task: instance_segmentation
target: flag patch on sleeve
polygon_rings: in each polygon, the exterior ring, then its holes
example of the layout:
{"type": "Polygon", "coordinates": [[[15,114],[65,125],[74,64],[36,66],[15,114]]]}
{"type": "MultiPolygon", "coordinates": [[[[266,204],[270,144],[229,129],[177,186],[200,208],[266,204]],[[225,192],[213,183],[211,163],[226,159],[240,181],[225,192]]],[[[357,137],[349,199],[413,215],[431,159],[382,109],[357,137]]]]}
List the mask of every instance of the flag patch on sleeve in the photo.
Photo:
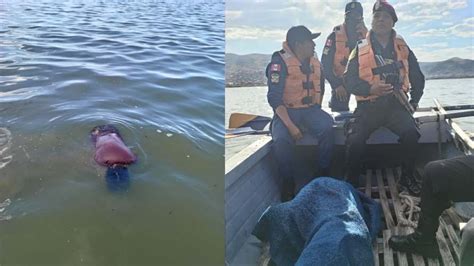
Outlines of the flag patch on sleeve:
{"type": "Polygon", "coordinates": [[[272,72],[280,72],[281,68],[281,65],[279,64],[272,64],[270,69],[271,69],[272,72]]]}

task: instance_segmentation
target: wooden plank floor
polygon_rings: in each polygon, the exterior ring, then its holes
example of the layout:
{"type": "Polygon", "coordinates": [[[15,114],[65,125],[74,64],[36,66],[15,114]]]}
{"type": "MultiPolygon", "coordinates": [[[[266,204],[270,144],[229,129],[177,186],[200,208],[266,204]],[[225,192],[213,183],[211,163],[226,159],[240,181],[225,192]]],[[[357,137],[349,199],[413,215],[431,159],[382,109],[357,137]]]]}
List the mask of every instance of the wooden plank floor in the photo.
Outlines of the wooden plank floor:
{"type": "Polygon", "coordinates": [[[375,265],[398,265],[402,266],[409,265],[454,265],[458,264],[459,244],[460,244],[458,222],[463,220],[451,209],[444,213],[440,219],[440,226],[437,234],[437,238],[442,258],[440,260],[425,258],[415,254],[409,254],[393,251],[388,245],[389,236],[398,234],[405,235],[413,232],[413,228],[399,225],[401,205],[397,183],[398,178],[400,173],[399,169],[373,169],[366,172],[366,186],[362,189],[365,193],[381,203],[384,217],[383,219],[384,227],[374,247],[375,260],[375,265]]]}

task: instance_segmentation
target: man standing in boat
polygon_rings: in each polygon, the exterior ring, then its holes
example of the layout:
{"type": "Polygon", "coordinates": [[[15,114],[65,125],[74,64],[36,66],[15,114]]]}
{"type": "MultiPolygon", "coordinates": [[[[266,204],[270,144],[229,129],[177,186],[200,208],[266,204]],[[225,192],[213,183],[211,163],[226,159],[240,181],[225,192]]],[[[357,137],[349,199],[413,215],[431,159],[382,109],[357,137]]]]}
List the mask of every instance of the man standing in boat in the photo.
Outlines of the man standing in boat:
{"type": "Polygon", "coordinates": [[[355,47],[358,41],[366,37],[367,31],[363,19],[363,10],[362,5],[358,2],[353,1],[346,4],[345,11],[344,23],[335,27],[327,39],[323,52],[321,60],[325,76],[332,88],[331,100],[329,104],[333,112],[349,111],[349,105],[348,107],[350,96],[344,86],[342,77],[346,67],[350,53],[355,47]]]}
{"type": "Polygon", "coordinates": [[[373,7],[373,13],[372,28],[365,39],[358,42],[356,47],[351,53],[346,71],[343,77],[345,86],[348,91],[356,96],[357,106],[347,132],[346,166],[348,171],[346,175],[351,182],[356,182],[361,172],[361,163],[366,147],[366,141],[377,128],[384,126],[399,136],[402,153],[398,156],[402,159],[402,177],[400,181],[403,186],[407,187],[410,192],[415,194],[419,193],[419,188],[413,176],[414,172],[416,153],[418,149],[418,140],[420,136],[416,123],[411,113],[415,110],[423,93],[425,81],[414,53],[408,47],[403,38],[393,30],[394,25],[398,19],[393,7],[387,1],[382,0],[376,2],[373,7]],[[410,90],[410,102],[406,97],[410,90]]]}
{"type": "Polygon", "coordinates": [[[286,40],[283,44],[283,49],[274,53],[271,60],[266,69],[268,89],[267,99],[275,113],[271,128],[274,154],[278,162],[280,174],[283,179],[282,193],[281,197],[282,201],[290,200],[294,196],[295,184],[294,175],[295,155],[294,150],[295,142],[303,137],[307,133],[314,135],[318,139],[319,147],[318,163],[319,175],[328,175],[333,149],[334,138],[332,127],[334,121],[330,115],[321,109],[321,104],[324,91],[324,78],[319,60],[315,56],[315,44],[313,40],[321,34],[312,32],[304,26],[295,26],[288,30],[286,40]]]}

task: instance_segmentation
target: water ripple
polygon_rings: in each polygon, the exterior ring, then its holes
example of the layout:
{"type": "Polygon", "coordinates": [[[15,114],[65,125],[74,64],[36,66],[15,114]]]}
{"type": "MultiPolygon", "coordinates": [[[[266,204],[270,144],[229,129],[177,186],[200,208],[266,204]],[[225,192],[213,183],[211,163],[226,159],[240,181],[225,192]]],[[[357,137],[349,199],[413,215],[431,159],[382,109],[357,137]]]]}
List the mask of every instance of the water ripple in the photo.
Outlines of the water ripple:
{"type": "MultiPolygon", "coordinates": [[[[90,200],[106,197],[102,178],[104,169],[96,165],[92,158],[92,146],[88,138],[89,130],[97,124],[113,123],[118,127],[126,142],[138,156],[139,163],[130,168],[131,176],[137,180],[129,194],[129,200],[137,207],[122,219],[132,222],[136,216],[138,228],[166,228],[159,237],[154,233],[142,241],[148,245],[130,243],[144,250],[133,254],[155,255],[156,239],[167,239],[157,245],[175,258],[162,264],[192,264],[198,261],[208,265],[220,263],[223,258],[208,260],[224,253],[222,245],[223,189],[222,169],[224,148],[223,138],[224,130],[224,1],[183,0],[173,1],[71,1],[3,0],[0,9],[0,127],[7,127],[14,135],[8,153],[14,156],[0,170],[0,199],[23,197],[21,204],[16,204],[10,215],[23,218],[26,227],[12,223],[12,227],[4,230],[0,224],[0,241],[4,244],[22,234],[40,232],[45,228],[35,222],[40,217],[64,234],[85,216],[93,214],[94,219],[86,219],[92,228],[102,228],[106,236],[100,239],[114,239],[114,235],[106,230],[112,215],[99,200],[92,204],[90,200]],[[190,260],[181,256],[182,247],[174,251],[172,237],[198,225],[202,230],[192,233],[197,239],[186,239],[195,246],[205,238],[210,247],[195,252],[189,246],[190,260]],[[190,214],[196,219],[192,220],[185,218],[190,214]],[[184,221],[178,227],[176,221],[184,221]],[[175,209],[170,216],[170,207],[175,209]]],[[[49,258],[22,255],[23,260],[15,260],[20,251],[31,250],[39,254],[48,254],[42,245],[31,242],[29,248],[6,245],[4,262],[56,264],[78,264],[77,256],[64,252],[53,261],[49,258]]],[[[117,264],[113,255],[97,255],[85,252],[90,260],[86,264],[117,264]]],[[[137,258],[132,255],[118,264],[150,264],[146,257],[137,258]]],[[[62,243],[51,235],[44,236],[51,243],[62,243]]],[[[117,245],[117,241],[103,242],[101,247],[117,245]]],[[[77,252],[82,246],[71,245],[71,252],[77,252]]],[[[7,161],[0,158],[0,164],[7,161]]],[[[127,229],[134,236],[133,229],[127,229]]]]}

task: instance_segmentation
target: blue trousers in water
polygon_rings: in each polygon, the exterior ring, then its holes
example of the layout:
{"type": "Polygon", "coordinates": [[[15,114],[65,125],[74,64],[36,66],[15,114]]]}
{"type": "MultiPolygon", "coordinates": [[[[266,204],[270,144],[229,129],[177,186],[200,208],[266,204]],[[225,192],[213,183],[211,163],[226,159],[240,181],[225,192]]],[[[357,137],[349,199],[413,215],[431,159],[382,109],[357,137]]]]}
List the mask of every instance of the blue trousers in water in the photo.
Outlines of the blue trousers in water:
{"type": "MultiPolygon", "coordinates": [[[[334,135],[332,126],[334,122],[333,118],[327,113],[321,109],[320,105],[315,105],[311,107],[294,109],[288,108],[288,113],[290,118],[297,127],[305,134],[311,134],[318,139],[319,153],[317,164],[319,170],[327,170],[330,165],[334,144],[334,135]]],[[[295,156],[294,149],[295,142],[290,134],[288,129],[276,114],[273,121],[271,130],[273,142],[273,151],[278,162],[280,174],[284,179],[294,178],[294,172],[293,168],[295,156]]]]}
{"type": "Polygon", "coordinates": [[[128,168],[123,166],[118,166],[114,167],[108,167],[107,170],[105,177],[107,186],[110,192],[111,191],[126,191],[129,189],[130,185],[130,179],[128,171],[128,168]]]}

